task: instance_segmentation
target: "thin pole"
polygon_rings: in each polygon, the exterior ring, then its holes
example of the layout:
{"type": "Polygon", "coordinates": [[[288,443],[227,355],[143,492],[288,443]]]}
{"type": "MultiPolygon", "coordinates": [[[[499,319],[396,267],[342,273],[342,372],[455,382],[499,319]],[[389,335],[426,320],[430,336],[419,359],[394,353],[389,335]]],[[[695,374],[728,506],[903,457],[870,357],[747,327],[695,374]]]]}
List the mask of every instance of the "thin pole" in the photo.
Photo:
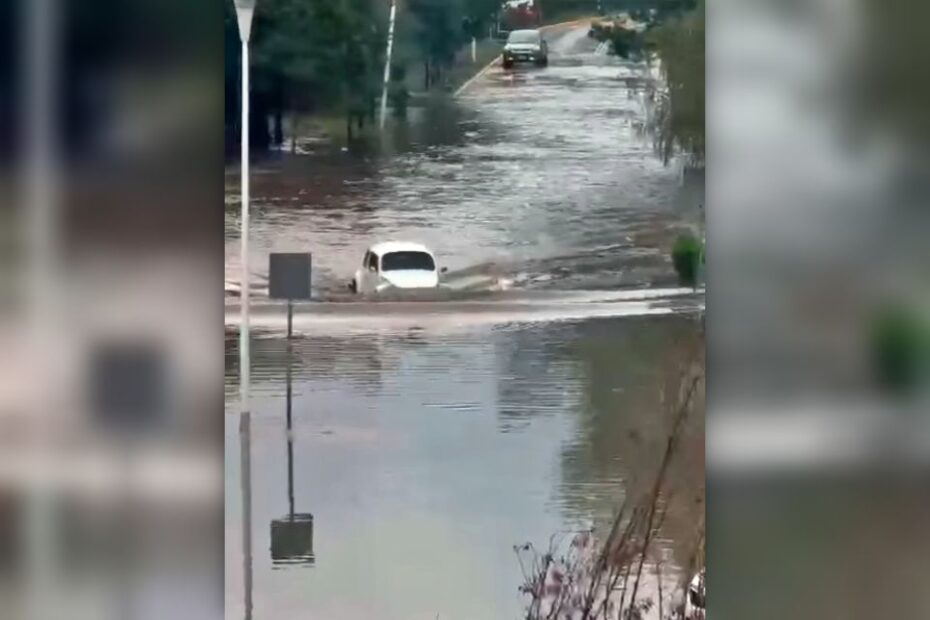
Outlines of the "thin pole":
{"type": "Polygon", "coordinates": [[[252,619],[252,535],[250,417],[249,387],[250,383],[249,320],[249,304],[250,300],[248,243],[249,233],[249,68],[248,40],[244,37],[242,43],[242,85],[241,108],[242,112],[241,159],[241,263],[240,310],[241,314],[240,327],[240,389],[241,411],[240,425],[242,498],[243,506],[243,550],[245,605],[244,616],[246,620],[252,619]]]}
{"type": "Polygon", "coordinates": [[[477,62],[476,38],[477,37],[472,37],[471,44],[471,54],[472,62],[473,64],[477,62]]]}
{"type": "Polygon", "coordinates": [[[392,0],[389,21],[389,26],[387,47],[385,65],[383,79],[383,86],[380,110],[380,127],[383,131],[386,122],[388,89],[390,80],[390,74],[393,44],[396,12],[396,0],[392,0]]]}
{"type": "Polygon", "coordinates": [[[292,301],[288,299],[287,306],[287,337],[289,340],[292,336],[292,330],[293,310],[292,301]]]}
{"type": "Polygon", "coordinates": [[[250,413],[244,410],[240,415],[241,481],[243,521],[242,525],[243,535],[244,607],[244,620],[251,620],[253,608],[253,586],[252,565],[253,561],[252,546],[251,468],[251,442],[250,413]]]}
{"type": "MultiPolygon", "coordinates": [[[[33,338],[39,361],[45,362],[45,379],[54,382],[59,376],[59,366],[47,351],[54,350],[58,326],[56,310],[60,307],[56,300],[58,276],[57,233],[59,199],[55,141],[57,116],[54,112],[57,99],[58,69],[57,54],[60,50],[60,3],[52,0],[25,3],[22,26],[25,30],[25,50],[21,66],[22,93],[21,120],[19,127],[23,129],[22,143],[25,147],[26,217],[30,272],[33,338]]],[[[41,465],[30,472],[36,476],[26,490],[21,517],[25,545],[26,603],[27,618],[50,618],[57,612],[60,558],[58,548],[61,543],[56,525],[55,495],[51,479],[51,438],[54,431],[56,403],[44,393],[37,403],[35,443],[31,446],[41,465]]]]}
{"type": "Polygon", "coordinates": [[[249,56],[248,41],[242,41],[242,107],[241,167],[241,262],[240,309],[241,313],[240,328],[240,388],[241,406],[243,411],[249,411],[250,360],[249,349],[250,344],[249,331],[249,310],[250,294],[248,245],[249,235],[249,149],[249,56]]]}
{"type": "Polygon", "coordinates": [[[292,376],[291,363],[292,345],[289,339],[287,342],[286,392],[287,459],[288,493],[289,517],[292,522],[294,519],[293,451],[292,410],[292,376]]]}

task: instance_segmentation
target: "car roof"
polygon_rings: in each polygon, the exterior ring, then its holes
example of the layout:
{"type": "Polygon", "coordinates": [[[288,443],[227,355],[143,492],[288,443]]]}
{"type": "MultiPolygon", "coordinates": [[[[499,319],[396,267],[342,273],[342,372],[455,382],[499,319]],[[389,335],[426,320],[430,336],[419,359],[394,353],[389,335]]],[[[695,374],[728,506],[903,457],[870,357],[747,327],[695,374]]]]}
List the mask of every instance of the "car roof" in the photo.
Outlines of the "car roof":
{"type": "Polygon", "coordinates": [[[382,257],[385,254],[397,252],[421,252],[433,255],[424,245],[410,242],[393,241],[391,242],[384,242],[373,245],[368,250],[382,257]]]}
{"type": "Polygon", "coordinates": [[[509,36],[521,34],[530,34],[539,35],[540,31],[536,29],[521,29],[519,30],[515,30],[510,32],[509,36]]]}

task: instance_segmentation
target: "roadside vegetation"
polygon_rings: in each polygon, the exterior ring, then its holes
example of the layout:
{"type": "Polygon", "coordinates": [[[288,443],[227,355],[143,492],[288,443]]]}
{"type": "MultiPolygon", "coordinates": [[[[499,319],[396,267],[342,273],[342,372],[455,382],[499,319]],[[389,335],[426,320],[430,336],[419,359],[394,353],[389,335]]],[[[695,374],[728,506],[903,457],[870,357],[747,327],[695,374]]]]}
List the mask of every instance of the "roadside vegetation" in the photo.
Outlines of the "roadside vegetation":
{"type": "Polygon", "coordinates": [[[704,246],[702,240],[689,231],[678,236],[672,250],[672,261],[676,272],[682,285],[694,287],[698,286],[701,269],[704,263],[704,246]]]}
{"type": "Polygon", "coordinates": [[[913,396],[930,385],[930,324],[924,314],[907,304],[891,304],[878,311],[873,319],[870,346],[873,368],[879,388],[889,395],[900,398],[913,396]]]}
{"type": "Polygon", "coordinates": [[[634,24],[614,23],[609,24],[595,23],[591,33],[597,40],[609,42],[612,53],[620,57],[633,60],[657,58],[664,80],[651,94],[656,106],[655,122],[652,128],[656,149],[666,163],[678,154],[684,156],[690,166],[703,167],[705,152],[705,40],[705,0],[661,0],[649,9],[646,5],[627,11],[634,24]]]}
{"type": "MultiPolygon", "coordinates": [[[[297,134],[301,123],[310,118],[342,119],[346,140],[350,140],[375,122],[384,68],[390,3],[379,0],[276,0],[257,3],[251,46],[252,84],[252,146],[257,151],[285,144],[286,128],[297,134]]],[[[499,6],[498,0],[409,0],[398,3],[392,68],[391,101],[407,103],[410,85],[418,79],[424,91],[444,86],[457,54],[473,37],[488,38],[499,6]]],[[[238,139],[240,46],[232,0],[226,0],[225,5],[225,131],[227,152],[235,152],[238,139]]],[[[396,109],[403,114],[404,104],[396,109]]]]}
{"type": "MultiPolygon", "coordinates": [[[[661,81],[647,86],[653,110],[647,130],[651,135],[656,152],[666,164],[678,157],[686,168],[703,169],[705,160],[705,9],[704,0],[661,0],[653,8],[638,7],[628,11],[629,20],[605,20],[594,23],[590,34],[599,41],[608,42],[613,55],[634,61],[657,62],[663,77],[661,81]]],[[[681,284],[694,287],[700,284],[704,263],[704,241],[691,231],[679,235],[670,251],[671,261],[681,284]]]]}
{"type": "Polygon", "coordinates": [[[683,154],[691,166],[703,168],[705,155],[705,16],[704,1],[700,0],[694,8],[685,12],[672,13],[662,22],[648,32],[648,45],[660,58],[664,87],[656,95],[657,110],[656,145],[664,160],[668,161],[677,153],[683,154]]]}

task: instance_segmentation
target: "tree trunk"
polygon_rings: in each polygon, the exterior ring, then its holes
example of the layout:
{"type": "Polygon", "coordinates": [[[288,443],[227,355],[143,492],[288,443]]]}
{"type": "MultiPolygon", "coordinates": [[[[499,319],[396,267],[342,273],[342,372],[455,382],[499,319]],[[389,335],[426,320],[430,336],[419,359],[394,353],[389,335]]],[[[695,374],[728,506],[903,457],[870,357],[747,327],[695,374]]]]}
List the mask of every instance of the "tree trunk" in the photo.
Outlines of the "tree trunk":
{"type": "Polygon", "coordinates": [[[430,86],[430,65],[429,60],[424,60],[424,86],[425,90],[429,90],[430,86]]]}
{"type": "Polygon", "coordinates": [[[347,142],[351,142],[353,138],[352,129],[352,118],[351,113],[347,113],[346,120],[346,132],[347,142]]]}
{"type": "Polygon", "coordinates": [[[299,123],[297,113],[293,113],[291,119],[292,117],[291,126],[291,153],[294,154],[296,153],[297,143],[297,136],[299,132],[299,123]]]}
{"type": "Polygon", "coordinates": [[[282,107],[279,105],[274,108],[273,121],[274,125],[273,130],[273,143],[276,145],[283,145],[284,140],[283,133],[283,120],[282,118],[283,114],[282,107]]]}

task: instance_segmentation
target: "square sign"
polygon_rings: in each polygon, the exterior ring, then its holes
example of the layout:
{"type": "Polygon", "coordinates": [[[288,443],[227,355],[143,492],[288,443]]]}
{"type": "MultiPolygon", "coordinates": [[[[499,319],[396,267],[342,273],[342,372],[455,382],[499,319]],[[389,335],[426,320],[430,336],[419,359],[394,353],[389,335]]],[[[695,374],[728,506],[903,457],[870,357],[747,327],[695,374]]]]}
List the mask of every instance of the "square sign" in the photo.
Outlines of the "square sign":
{"type": "Polygon", "coordinates": [[[98,344],[91,353],[89,387],[91,402],[97,422],[108,431],[125,432],[149,432],[166,424],[166,395],[169,387],[163,354],[155,345],[147,343],[114,342],[98,344]]]}
{"type": "Polygon", "coordinates": [[[273,299],[302,300],[309,300],[311,296],[311,285],[312,257],[311,253],[271,253],[270,257],[269,278],[269,297],[273,299]]]}

